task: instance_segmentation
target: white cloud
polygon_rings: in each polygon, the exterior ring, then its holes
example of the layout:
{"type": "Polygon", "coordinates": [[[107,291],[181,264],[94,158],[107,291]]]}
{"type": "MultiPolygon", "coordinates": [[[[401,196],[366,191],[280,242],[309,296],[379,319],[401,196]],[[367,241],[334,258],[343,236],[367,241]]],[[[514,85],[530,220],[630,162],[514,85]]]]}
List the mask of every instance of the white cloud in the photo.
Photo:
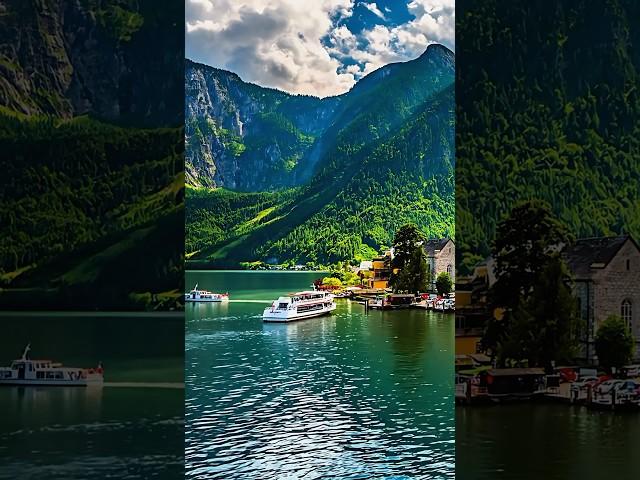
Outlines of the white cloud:
{"type": "Polygon", "coordinates": [[[375,2],[371,2],[373,3],[363,3],[362,5],[374,14],[381,19],[386,21],[386,18],[382,11],[380,10],[375,2]]]}
{"type": "Polygon", "coordinates": [[[335,20],[352,15],[354,0],[323,0],[311,2],[302,2],[298,0],[281,0],[269,2],[262,0],[189,0],[186,6],[186,30],[187,56],[191,59],[230,70],[239,74],[244,80],[297,93],[325,96],[341,93],[349,89],[356,82],[352,73],[337,73],[342,63],[331,56],[320,40],[328,35],[333,35],[344,50],[352,44],[346,29],[335,29],[335,20]]]}
{"type": "MultiPolygon", "coordinates": [[[[376,25],[355,35],[341,20],[353,15],[355,0],[315,0],[311,2],[296,0],[186,0],[186,55],[193,60],[233,71],[247,81],[296,93],[326,96],[343,93],[353,86],[359,78],[391,62],[404,61],[418,57],[430,43],[438,42],[454,48],[455,0],[408,0],[408,12],[415,17],[408,22],[397,26],[376,25]]],[[[375,2],[361,4],[381,18],[386,18],[375,2]]]]}
{"type": "Polygon", "coordinates": [[[453,50],[455,43],[455,0],[411,0],[407,7],[409,11],[415,18],[404,24],[393,27],[378,25],[361,33],[366,43],[364,48],[354,51],[352,57],[363,66],[362,73],[365,75],[389,63],[409,60],[420,56],[429,44],[441,43],[453,50]]]}

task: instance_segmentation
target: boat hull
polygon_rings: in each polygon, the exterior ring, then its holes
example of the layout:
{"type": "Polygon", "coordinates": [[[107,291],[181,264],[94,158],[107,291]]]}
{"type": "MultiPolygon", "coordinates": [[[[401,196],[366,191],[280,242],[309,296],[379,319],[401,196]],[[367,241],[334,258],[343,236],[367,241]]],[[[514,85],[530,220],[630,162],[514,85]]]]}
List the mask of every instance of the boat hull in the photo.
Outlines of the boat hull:
{"type": "Polygon", "coordinates": [[[287,311],[279,312],[269,312],[265,311],[263,315],[263,322],[280,323],[284,323],[296,321],[330,314],[332,312],[337,308],[335,304],[330,307],[322,310],[313,311],[301,313],[295,313],[287,311]]]}
{"type": "Polygon", "coordinates": [[[198,303],[217,303],[228,302],[229,300],[228,298],[222,299],[201,299],[185,298],[186,303],[187,302],[198,303]]]}
{"type": "Polygon", "coordinates": [[[49,386],[76,386],[80,387],[93,386],[103,386],[103,380],[32,380],[4,379],[0,381],[0,386],[32,386],[36,387],[49,386]]]}

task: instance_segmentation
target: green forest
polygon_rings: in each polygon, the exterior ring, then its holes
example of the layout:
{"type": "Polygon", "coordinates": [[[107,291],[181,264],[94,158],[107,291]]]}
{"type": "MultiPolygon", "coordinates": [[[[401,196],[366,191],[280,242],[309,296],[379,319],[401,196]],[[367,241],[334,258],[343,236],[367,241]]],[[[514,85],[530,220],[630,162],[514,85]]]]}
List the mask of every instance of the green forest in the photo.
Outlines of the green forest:
{"type": "Polygon", "coordinates": [[[577,237],[632,233],[637,239],[640,235],[640,126],[637,121],[640,110],[640,30],[636,20],[640,14],[640,3],[628,0],[548,2],[538,1],[513,1],[508,8],[496,0],[485,1],[465,0],[457,4],[456,140],[457,152],[456,213],[457,265],[462,273],[467,273],[478,260],[488,255],[497,224],[519,200],[540,198],[550,203],[555,213],[577,237]]]}
{"type": "Polygon", "coordinates": [[[111,310],[170,309],[180,308],[183,281],[184,233],[184,128],[183,25],[174,21],[185,9],[179,2],[171,2],[159,9],[157,3],[134,0],[82,0],[75,2],[3,2],[0,35],[0,230],[0,308],[19,309],[111,310]]]}
{"type": "Polygon", "coordinates": [[[0,163],[0,222],[3,226],[3,241],[0,245],[0,280],[5,290],[0,300],[12,304],[20,303],[21,289],[36,288],[43,302],[48,301],[46,291],[57,296],[60,303],[76,295],[73,305],[80,308],[84,292],[88,301],[95,302],[96,297],[87,293],[100,290],[102,306],[135,306],[149,292],[171,291],[182,284],[183,206],[184,187],[183,178],[182,128],[141,129],[119,127],[85,117],[63,120],[46,117],[26,117],[0,115],[0,143],[3,153],[0,163]],[[167,242],[176,247],[166,249],[167,242]]]}

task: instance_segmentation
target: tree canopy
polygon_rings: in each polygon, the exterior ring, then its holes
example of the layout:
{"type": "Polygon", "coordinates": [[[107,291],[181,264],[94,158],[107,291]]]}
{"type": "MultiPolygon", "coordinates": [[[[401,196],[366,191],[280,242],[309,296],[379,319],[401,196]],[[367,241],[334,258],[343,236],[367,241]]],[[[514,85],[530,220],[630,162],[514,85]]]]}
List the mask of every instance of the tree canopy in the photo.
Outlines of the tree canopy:
{"type": "Polygon", "coordinates": [[[395,236],[393,242],[394,256],[391,267],[393,271],[390,278],[390,284],[394,291],[399,292],[416,293],[426,291],[430,280],[428,265],[426,259],[426,254],[423,247],[425,239],[422,233],[415,224],[406,224],[399,229],[395,236]]]}
{"type": "Polygon", "coordinates": [[[490,290],[490,301],[493,308],[505,309],[501,319],[491,318],[488,322],[482,342],[503,365],[507,360],[527,361],[530,366],[549,366],[552,361],[567,361],[573,356],[575,344],[576,303],[571,291],[571,276],[558,250],[571,239],[565,228],[552,214],[548,205],[543,202],[533,201],[519,204],[512,210],[510,215],[499,223],[494,244],[496,281],[490,290]]]}

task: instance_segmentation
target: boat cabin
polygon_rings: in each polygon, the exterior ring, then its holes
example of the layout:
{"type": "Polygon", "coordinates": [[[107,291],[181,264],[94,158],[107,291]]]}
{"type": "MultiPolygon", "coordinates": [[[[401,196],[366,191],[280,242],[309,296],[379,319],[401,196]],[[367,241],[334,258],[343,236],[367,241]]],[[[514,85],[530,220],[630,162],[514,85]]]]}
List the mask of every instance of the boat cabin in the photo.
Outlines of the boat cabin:
{"type": "Polygon", "coordinates": [[[507,395],[524,396],[539,393],[544,390],[544,381],[545,373],[543,368],[506,368],[504,369],[491,369],[486,371],[483,379],[486,384],[489,395],[507,395]]]}

